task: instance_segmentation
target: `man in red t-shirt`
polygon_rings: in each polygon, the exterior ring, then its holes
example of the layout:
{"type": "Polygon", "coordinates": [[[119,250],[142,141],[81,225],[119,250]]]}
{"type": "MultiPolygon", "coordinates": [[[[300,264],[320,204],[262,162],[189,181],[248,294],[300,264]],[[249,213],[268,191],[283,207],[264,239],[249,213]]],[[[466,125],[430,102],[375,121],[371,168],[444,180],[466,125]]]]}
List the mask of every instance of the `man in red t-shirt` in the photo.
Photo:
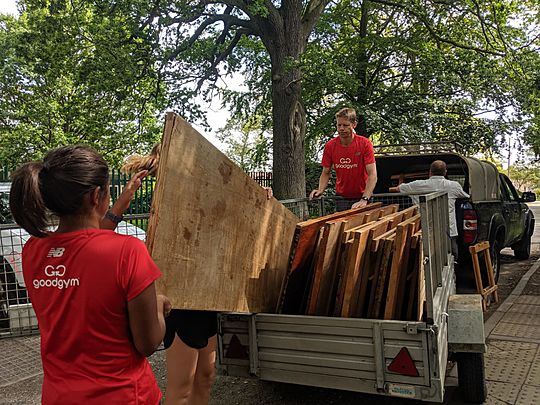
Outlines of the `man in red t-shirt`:
{"type": "Polygon", "coordinates": [[[328,185],[332,165],[336,173],[336,194],[344,198],[336,201],[336,211],[341,211],[352,208],[357,208],[366,205],[371,197],[377,181],[377,174],[373,146],[368,138],[357,135],[354,130],[357,124],[356,111],[351,108],[344,108],[336,113],[338,137],[332,139],[325,145],[322,162],[323,169],[319,181],[319,187],[310,193],[310,199],[321,196],[328,185]]]}

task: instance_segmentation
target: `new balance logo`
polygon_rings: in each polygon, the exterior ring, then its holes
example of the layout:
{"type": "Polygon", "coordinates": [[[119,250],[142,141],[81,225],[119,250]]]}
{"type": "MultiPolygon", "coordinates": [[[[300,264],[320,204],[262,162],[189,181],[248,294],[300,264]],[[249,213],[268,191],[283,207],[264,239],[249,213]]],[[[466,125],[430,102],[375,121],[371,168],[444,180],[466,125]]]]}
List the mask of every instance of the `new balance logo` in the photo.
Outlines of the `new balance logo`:
{"type": "Polygon", "coordinates": [[[62,248],[51,248],[47,256],[48,257],[62,257],[64,253],[65,249],[66,248],[60,247],[62,248]]]}

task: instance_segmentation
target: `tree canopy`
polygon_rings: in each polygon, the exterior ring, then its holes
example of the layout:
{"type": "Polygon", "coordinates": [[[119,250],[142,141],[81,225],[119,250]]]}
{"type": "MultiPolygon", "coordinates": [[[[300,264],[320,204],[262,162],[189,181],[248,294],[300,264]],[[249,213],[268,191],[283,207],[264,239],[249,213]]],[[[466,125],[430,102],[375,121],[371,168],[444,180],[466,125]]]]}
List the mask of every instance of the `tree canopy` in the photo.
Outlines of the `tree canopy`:
{"type": "Polygon", "coordinates": [[[341,0],[189,0],[91,0],[22,0],[20,18],[2,16],[0,25],[0,159],[18,161],[37,156],[52,147],[64,143],[85,142],[94,145],[114,162],[129,151],[147,149],[159,136],[161,112],[170,107],[191,121],[205,122],[205,111],[195,100],[220,98],[234,115],[220,138],[230,143],[230,155],[246,168],[262,167],[267,156],[273,159],[275,195],[281,198],[305,196],[304,160],[316,161],[318,153],[334,131],[334,113],[343,106],[354,106],[362,117],[357,130],[377,144],[445,140],[460,141],[468,152],[494,152],[505,137],[514,136],[540,154],[540,4],[534,0],[341,0]],[[220,77],[241,73],[245,90],[222,87],[220,77]]]}
{"type": "Polygon", "coordinates": [[[140,27],[141,14],[148,14],[141,1],[131,9],[118,7],[103,1],[90,2],[79,0],[45,1],[25,0],[19,2],[21,17],[2,16],[0,20],[0,133],[0,161],[5,164],[13,164],[38,157],[51,148],[68,143],[83,143],[93,145],[111,162],[116,162],[128,152],[147,147],[159,137],[161,124],[158,120],[163,104],[163,94],[158,82],[154,56],[144,29],[140,27]]]}
{"type": "MultiPolygon", "coordinates": [[[[330,5],[315,28],[301,62],[303,77],[303,99],[307,112],[307,133],[306,152],[313,160],[333,131],[334,112],[342,106],[354,106],[362,117],[357,130],[361,133],[370,136],[375,143],[396,143],[438,140],[459,141],[469,153],[495,151],[508,135],[518,136],[526,143],[538,147],[538,73],[540,67],[538,13],[538,4],[534,2],[500,1],[404,1],[368,0],[364,1],[344,0],[330,5]]],[[[267,95],[269,79],[264,73],[266,63],[263,51],[252,43],[244,47],[244,57],[249,61],[248,92],[228,94],[228,99],[241,108],[235,112],[240,121],[250,114],[266,115],[272,106],[267,95]]]]}

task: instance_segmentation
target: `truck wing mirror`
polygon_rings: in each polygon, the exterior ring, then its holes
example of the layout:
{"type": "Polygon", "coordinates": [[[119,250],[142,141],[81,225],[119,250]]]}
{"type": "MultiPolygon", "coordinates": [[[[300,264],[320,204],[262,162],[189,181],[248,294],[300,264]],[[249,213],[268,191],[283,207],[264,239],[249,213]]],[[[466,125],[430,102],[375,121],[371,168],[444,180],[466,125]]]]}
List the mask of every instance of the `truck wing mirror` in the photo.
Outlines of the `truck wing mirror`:
{"type": "Polygon", "coordinates": [[[525,202],[535,202],[536,200],[536,196],[534,192],[523,192],[522,195],[522,201],[525,202]]]}

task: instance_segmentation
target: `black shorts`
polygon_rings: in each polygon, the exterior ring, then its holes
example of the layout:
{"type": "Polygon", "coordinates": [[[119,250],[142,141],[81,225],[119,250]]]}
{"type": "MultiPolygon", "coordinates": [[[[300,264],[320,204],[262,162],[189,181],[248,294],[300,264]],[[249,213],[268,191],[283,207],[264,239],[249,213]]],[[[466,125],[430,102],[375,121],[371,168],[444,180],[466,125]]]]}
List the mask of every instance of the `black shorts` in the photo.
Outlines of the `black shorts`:
{"type": "Polygon", "coordinates": [[[166,332],[164,338],[164,345],[165,349],[169,348],[173,342],[175,334],[188,346],[195,349],[204,349],[208,344],[208,339],[217,334],[217,312],[209,311],[183,310],[173,309],[168,317],[165,318],[166,324],[166,332]]]}

